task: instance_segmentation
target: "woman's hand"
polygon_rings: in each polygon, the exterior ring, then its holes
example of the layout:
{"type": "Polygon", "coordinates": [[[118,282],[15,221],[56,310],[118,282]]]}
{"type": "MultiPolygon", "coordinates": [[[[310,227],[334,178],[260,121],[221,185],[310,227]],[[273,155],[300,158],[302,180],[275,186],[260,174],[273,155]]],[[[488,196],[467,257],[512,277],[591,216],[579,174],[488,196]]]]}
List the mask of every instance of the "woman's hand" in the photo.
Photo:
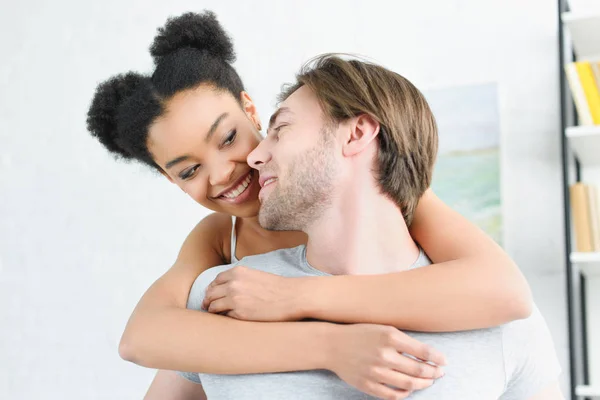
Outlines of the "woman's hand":
{"type": "Polygon", "coordinates": [[[440,366],[446,365],[445,357],[440,353],[429,346],[412,338],[393,327],[381,325],[363,324],[340,325],[331,342],[331,348],[328,369],[336,373],[342,380],[367,394],[384,399],[401,399],[409,396],[411,392],[429,387],[437,379],[443,376],[443,371],[440,366]]]}
{"type": "Polygon", "coordinates": [[[299,320],[303,318],[301,311],[300,288],[303,278],[288,278],[242,266],[238,266],[218,274],[212,283],[208,286],[202,306],[207,312],[226,315],[240,320],[269,322],[278,321],[282,322],[299,320]]]}

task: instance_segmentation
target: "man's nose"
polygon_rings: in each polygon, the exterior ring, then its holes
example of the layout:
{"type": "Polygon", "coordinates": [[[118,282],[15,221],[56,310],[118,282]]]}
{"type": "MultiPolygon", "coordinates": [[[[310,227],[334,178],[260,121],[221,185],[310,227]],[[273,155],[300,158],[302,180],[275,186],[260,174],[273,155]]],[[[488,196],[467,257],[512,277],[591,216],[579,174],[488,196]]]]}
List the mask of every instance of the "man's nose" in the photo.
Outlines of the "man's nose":
{"type": "Polygon", "coordinates": [[[271,156],[269,148],[268,143],[267,144],[268,139],[264,139],[264,140],[260,142],[258,146],[248,155],[247,159],[247,163],[253,168],[259,170],[265,164],[269,161],[271,156]]]}
{"type": "Polygon", "coordinates": [[[219,163],[215,163],[213,167],[210,171],[209,181],[212,186],[225,185],[231,182],[232,176],[235,169],[235,162],[229,161],[219,163]]]}

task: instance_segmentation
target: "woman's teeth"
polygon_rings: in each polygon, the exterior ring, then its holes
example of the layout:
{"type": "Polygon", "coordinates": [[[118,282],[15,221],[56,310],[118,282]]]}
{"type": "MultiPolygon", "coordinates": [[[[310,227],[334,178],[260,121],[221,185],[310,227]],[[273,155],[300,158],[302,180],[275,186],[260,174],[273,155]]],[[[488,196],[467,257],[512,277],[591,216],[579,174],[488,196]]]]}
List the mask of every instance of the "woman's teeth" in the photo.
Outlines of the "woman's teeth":
{"type": "Polygon", "coordinates": [[[244,192],[251,182],[252,176],[251,174],[248,174],[246,178],[235,188],[223,195],[223,197],[230,199],[234,199],[238,197],[240,194],[244,192]]]}

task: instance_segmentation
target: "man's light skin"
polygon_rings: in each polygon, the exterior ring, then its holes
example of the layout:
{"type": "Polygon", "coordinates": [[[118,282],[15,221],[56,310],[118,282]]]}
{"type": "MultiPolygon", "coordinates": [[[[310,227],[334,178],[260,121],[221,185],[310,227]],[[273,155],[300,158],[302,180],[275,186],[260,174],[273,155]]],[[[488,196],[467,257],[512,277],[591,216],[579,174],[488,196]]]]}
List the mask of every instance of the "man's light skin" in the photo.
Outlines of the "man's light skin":
{"type": "MultiPolygon", "coordinates": [[[[260,171],[262,189],[259,195],[262,204],[260,218],[261,224],[270,229],[300,229],[308,234],[307,257],[309,263],[322,271],[334,274],[373,274],[393,272],[380,267],[394,265],[406,269],[418,257],[418,248],[410,236],[402,215],[395,203],[380,193],[372,172],[373,160],[377,151],[376,137],[379,132],[379,124],[371,116],[363,115],[345,121],[334,128],[328,130],[324,115],[315,96],[309,88],[301,87],[286,100],[271,121],[268,137],[248,156],[249,164],[260,171]],[[286,201],[281,198],[293,195],[302,198],[304,187],[297,182],[304,176],[315,177],[324,184],[319,200],[325,205],[316,215],[314,210],[308,210],[309,216],[299,212],[297,217],[286,209],[286,201]],[[314,149],[318,145],[328,149],[327,160],[318,160],[319,151],[314,149]],[[333,135],[323,142],[322,134],[333,135]]],[[[555,382],[530,399],[564,399],[555,382]]],[[[218,281],[211,288],[218,287],[218,281]]],[[[223,274],[235,273],[230,270],[223,274]]]]}
{"type": "MultiPolygon", "coordinates": [[[[367,114],[339,124],[333,132],[327,156],[332,158],[326,167],[335,169],[331,185],[324,189],[328,204],[321,214],[307,224],[300,220],[296,228],[308,233],[307,257],[310,264],[323,271],[332,274],[374,274],[392,272],[389,266],[409,266],[417,259],[419,250],[410,236],[402,215],[393,201],[380,193],[372,171],[374,158],[377,152],[376,136],[379,132],[379,124],[367,114]]],[[[277,230],[278,226],[269,226],[264,210],[269,208],[270,198],[287,189],[300,192],[304,189],[298,186],[296,180],[288,176],[292,173],[312,178],[333,173],[322,166],[319,160],[310,160],[302,171],[295,167],[316,145],[321,144],[325,117],[315,96],[309,88],[301,87],[281,105],[282,111],[272,120],[269,134],[248,157],[249,164],[260,171],[261,183],[267,178],[275,177],[273,182],[264,186],[260,192],[261,208],[259,219],[264,227],[277,230]]],[[[297,216],[286,212],[286,219],[302,220],[302,215],[296,211],[297,216]]]]}

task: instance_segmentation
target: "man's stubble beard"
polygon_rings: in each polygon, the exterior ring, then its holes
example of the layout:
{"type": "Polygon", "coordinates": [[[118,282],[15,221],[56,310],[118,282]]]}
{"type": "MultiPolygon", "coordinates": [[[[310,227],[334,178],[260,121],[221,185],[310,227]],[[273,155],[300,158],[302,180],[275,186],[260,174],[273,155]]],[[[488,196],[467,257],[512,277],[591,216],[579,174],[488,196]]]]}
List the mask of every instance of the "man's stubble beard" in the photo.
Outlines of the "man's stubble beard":
{"type": "Polygon", "coordinates": [[[261,205],[259,215],[259,223],[265,229],[282,231],[303,230],[312,223],[320,218],[332,203],[334,183],[337,173],[337,166],[333,152],[334,146],[334,139],[331,131],[324,128],[321,132],[321,138],[317,144],[307,152],[299,155],[289,163],[290,167],[284,184],[276,183],[277,187],[273,191],[261,205]]]}

